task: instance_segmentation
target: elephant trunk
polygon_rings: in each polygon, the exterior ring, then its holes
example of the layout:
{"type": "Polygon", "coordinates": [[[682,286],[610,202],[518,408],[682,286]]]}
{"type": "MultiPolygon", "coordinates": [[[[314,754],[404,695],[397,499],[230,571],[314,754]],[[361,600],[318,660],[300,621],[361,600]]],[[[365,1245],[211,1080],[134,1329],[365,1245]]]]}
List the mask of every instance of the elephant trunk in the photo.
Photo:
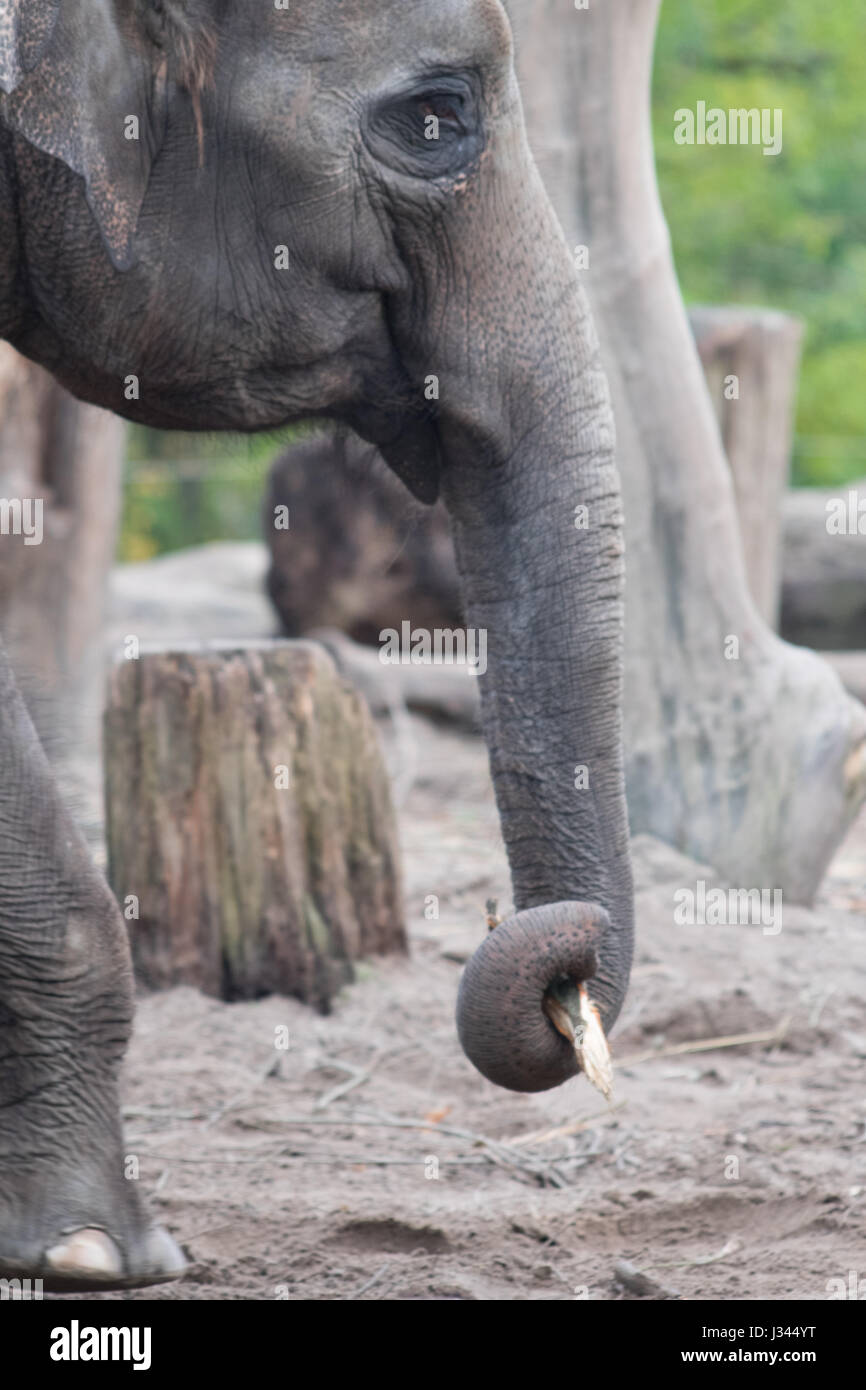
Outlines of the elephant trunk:
{"type": "Polygon", "coordinates": [[[442,491],[452,517],[468,627],[487,634],[487,671],[480,679],[484,729],[512,879],[516,915],[492,932],[464,973],[458,1007],[458,1027],[465,1052],[482,1073],[500,1085],[525,1091],[554,1087],[577,1070],[576,1054],[542,1011],[543,994],[558,977],[592,981],[587,989],[607,1031],[619,1013],[628,983],[632,952],[633,905],[621,738],[624,565],[619,485],[613,458],[613,424],[607,390],[585,301],[558,230],[540,240],[545,267],[530,267],[521,277],[524,321],[543,325],[533,359],[522,342],[514,348],[517,368],[501,389],[502,410],[490,411],[468,450],[465,420],[450,431],[444,412],[440,425],[443,453],[442,491]],[[545,285],[541,302],[532,304],[532,284],[545,285]]]}
{"type": "Polygon", "coordinates": [[[487,90],[486,145],[471,178],[439,185],[419,227],[417,189],[407,187],[405,208],[394,204],[393,231],[408,272],[406,287],[389,301],[389,328],[409,382],[434,384],[431,438],[420,432],[415,454],[402,439],[382,452],[418,495],[431,500],[440,489],[452,521],[467,627],[486,636],[486,672],[480,676],[483,724],[512,879],[516,918],[494,929],[467,970],[460,996],[458,1027],[469,1057],[485,1075],[504,1085],[530,1091],[557,1085],[578,1066],[540,1006],[546,990],[559,975],[583,983],[606,1031],[615,1022],[626,991],[632,955],[633,906],[622,748],[624,569],[620,488],[613,456],[613,416],[597,342],[575,264],[528,149],[517,88],[511,77],[499,90],[487,90]]]}

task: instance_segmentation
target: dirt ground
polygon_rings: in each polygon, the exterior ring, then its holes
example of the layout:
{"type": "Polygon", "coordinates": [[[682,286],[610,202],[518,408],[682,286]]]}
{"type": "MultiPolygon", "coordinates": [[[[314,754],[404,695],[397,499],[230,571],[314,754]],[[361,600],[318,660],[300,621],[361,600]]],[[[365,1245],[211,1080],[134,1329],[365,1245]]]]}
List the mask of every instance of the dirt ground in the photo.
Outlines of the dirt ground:
{"type": "Polygon", "coordinates": [[[679,926],[674,921],[674,891],[714,876],[648,836],[636,840],[637,950],[630,995],[611,1042],[618,1071],[611,1107],[581,1077],[552,1092],[529,1097],[500,1091],[477,1075],[458,1047],[453,1014],[461,961],[484,934],[484,899],[495,895],[507,909],[508,878],[481,740],[412,718],[408,751],[415,776],[400,809],[411,955],[364,963],[328,1018],[283,997],[230,1006],[185,989],[141,999],[123,1087],[128,1146],[154,1210],[185,1248],[191,1269],[181,1282],[114,1299],[624,1300],[638,1296],[615,1281],[614,1264],[624,1258],[682,1299],[827,1299],[829,1280],[857,1277],[866,1288],[866,814],[840,850],[813,912],[783,904],[782,930],[770,936],[759,926],[679,926]],[[430,895],[438,897],[439,920],[424,917],[430,895]],[[701,1046],[746,1033],[760,1040],[701,1046]],[[288,1029],[288,1049],[274,1047],[280,1029],[288,1029]]]}

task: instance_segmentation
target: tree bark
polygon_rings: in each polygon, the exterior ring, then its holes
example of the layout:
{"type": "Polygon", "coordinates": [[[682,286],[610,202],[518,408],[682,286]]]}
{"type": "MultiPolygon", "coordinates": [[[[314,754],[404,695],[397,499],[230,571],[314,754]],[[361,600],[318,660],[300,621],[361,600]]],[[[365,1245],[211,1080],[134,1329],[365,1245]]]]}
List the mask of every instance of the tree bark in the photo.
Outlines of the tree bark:
{"type": "MultiPolygon", "coordinates": [[[[69,737],[76,741],[88,728],[95,749],[103,682],[103,622],[107,580],[114,553],[120,505],[124,422],[107,412],[75,401],[45,371],[0,343],[0,498],[14,505],[42,502],[42,542],[29,544],[24,534],[0,533],[0,626],[18,679],[39,732],[52,748],[69,737]]],[[[5,508],[0,513],[0,531],[10,531],[2,522],[15,514],[5,508]]]]}
{"type": "MultiPolygon", "coordinates": [[[[809,902],[837,845],[866,793],[866,711],[845,693],[836,675],[812,653],[781,644],[759,615],[749,594],[730,474],[677,283],[654,173],[649,94],[658,0],[610,0],[579,11],[559,0],[506,0],[516,33],[517,57],[531,144],[571,244],[589,249],[586,281],[613,396],[625,506],[627,567],[625,708],[628,797],[632,831],[653,833],[720,871],[737,886],[779,888],[792,900],[809,902]]],[[[724,158],[724,150],[707,148],[706,158],[724,158]]]]}
{"type": "Polygon", "coordinates": [[[364,955],[405,950],[398,848],[389,789],[375,726],[363,699],[337,675],[331,659],[313,643],[263,642],[243,647],[211,643],[164,651],[143,650],[139,658],[120,662],[111,673],[105,719],[106,828],[110,881],[129,921],[133,957],[139,981],[154,989],[184,983],[225,999],[253,998],[274,992],[289,994],[326,1011],[335,992],[353,976],[352,962],[364,955]]]}
{"type": "Polygon", "coordinates": [[[736,508],[750,591],[761,616],[774,630],[778,624],[781,583],[781,507],[790,472],[793,421],[803,330],[803,322],[787,314],[742,306],[690,308],[689,317],[732,476],[736,508]]]}

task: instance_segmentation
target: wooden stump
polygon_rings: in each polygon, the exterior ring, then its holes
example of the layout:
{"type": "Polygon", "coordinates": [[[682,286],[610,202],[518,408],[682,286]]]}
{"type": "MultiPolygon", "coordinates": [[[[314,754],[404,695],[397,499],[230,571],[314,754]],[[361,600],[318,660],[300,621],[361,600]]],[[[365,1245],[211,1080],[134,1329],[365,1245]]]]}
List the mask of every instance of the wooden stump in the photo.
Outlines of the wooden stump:
{"type": "Polygon", "coordinates": [[[103,682],[103,625],[105,591],[114,551],[119,514],[124,433],[124,422],[107,412],[77,402],[44,371],[4,344],[0,344],[0,559],[0,628],[38,731],[56,748],[67,739],[76,744],[81,736],[96,748],[103,682]],[[30,523],[30,534],[14,533],[19,508],[30,523]]]}
{"type": "Polygon", "coordinates": [[[365,702],[337,673],[331,660],[316,643],[263,642],[249,645],[199,644],[180,650],[143,650],[139,658],[121,662],[111,672],[105,718],[106,826],[110,881],[129,921],[133,958],[139,980],[152,989],[184,983],[229,1000],[284,992],[327,1011],[334,993],[353,976],[352,961],[364,955],[405,950],[399,856],[389,787],[376,730],[365,702]]]}
{"type": "Polygon", "coordinates": [[[689,318],[719,425],[732,478],[749,588],[761,615],[773,628],[778,624],[781,583],[781,507],[790,472],[792,431],[803,330],[803,322],[789,315],[765,309],[736,306],[717,307],[696,306],[689,309],[689,318]]]}

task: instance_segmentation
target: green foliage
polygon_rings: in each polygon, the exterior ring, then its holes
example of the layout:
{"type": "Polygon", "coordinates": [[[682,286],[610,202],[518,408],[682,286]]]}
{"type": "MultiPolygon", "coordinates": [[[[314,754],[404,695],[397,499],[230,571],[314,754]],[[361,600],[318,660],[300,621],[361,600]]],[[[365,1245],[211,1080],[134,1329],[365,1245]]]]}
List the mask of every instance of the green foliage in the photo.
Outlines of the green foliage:
{"type": "Polygon", "coordinates": [[[144,560],[165,552],[210,541],[254,539],[261,535],[260,516],[266,477],[271,460],[300,430],[252,436],[205,436],[163,432],[133,427],[129,432],[119,559],[127,562],[144,560]]]}
{"type": "Polygon", "coordinates": [[[684,296],[688,302],[765,304],[801,315],[807,326],[798,414],[794,477],[800,482],[835,483],[866,474],[866,141],[863,134],[863,89],[866,78],[866,8],[846,0],[786,0],[783,6],[760,0],[663,0],[654,71],[653,122],[659,180],[684,296]],[[783,113],[783,151],[776,157],[764,156],[759,146],[676,145],[673,139],[675,110],[696,107],[698,100],[723,108],[780,108],[783,113]]]}

